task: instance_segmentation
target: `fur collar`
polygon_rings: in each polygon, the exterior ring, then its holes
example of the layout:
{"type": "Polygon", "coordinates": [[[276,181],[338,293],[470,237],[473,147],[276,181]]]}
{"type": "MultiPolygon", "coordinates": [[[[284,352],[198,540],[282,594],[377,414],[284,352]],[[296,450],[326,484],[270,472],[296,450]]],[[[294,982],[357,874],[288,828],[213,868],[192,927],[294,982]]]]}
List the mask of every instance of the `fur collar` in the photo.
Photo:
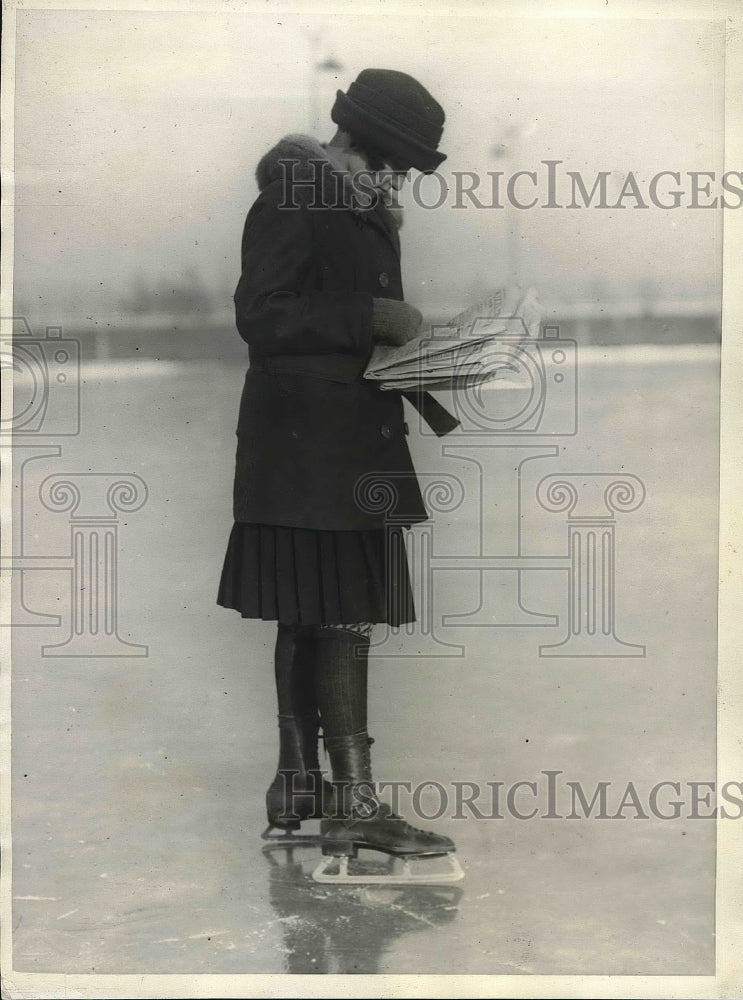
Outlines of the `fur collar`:
{"type": "Polygon", "coordinates": [[[360,214],[379,208],[390,217],[398,230],[402,225],[402,207],[384,205],[375,191],[368,185],[360,186],[353,183],[351,175],[336,164],[326,150],[325,145],[305,134],[290,134],[285,136],[262,157],[256,169],[256,179],[260,192],[276,181],[290,182],[292,178],[296,181],[317,181],[322,187],[323,203],[336,207],[343,207],[360,214]]]}

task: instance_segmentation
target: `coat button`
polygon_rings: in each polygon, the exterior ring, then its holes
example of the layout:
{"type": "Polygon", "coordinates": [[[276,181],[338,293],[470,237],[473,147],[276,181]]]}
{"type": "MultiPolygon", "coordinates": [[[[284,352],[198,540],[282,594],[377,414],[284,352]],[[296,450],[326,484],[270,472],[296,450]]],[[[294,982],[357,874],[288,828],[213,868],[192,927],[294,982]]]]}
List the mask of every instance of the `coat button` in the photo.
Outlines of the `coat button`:
{"type": "Polygon", "coordinates": [[[383,271],[379,275],[378,279],[379,283],[382,287],[388,287],[390,279],[387,273],[383,271]]]}
{"type": "Polygon", "coordinates": [[[383,437],[389,439],[392,435],[392,431],[388,424],[383,424],[380,429],[380,431],[383,437]]]}

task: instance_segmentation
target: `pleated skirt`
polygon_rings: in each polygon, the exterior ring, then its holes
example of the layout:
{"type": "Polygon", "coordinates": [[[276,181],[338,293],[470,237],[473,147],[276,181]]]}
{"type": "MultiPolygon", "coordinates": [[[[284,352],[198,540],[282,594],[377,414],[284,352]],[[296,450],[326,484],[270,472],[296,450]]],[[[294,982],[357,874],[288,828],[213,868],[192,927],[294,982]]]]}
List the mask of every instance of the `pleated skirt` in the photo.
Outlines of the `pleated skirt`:
{"type": "Polygon", "coordinates": [[[216,602],[223,607],[239,611],[242,617],[278,621],[289,624],[324,625],[363,622],[386,622],[393,626],[415,621],[415,610],[402,529],[355,531],[329,531],[235,522],[229,538],[216,602]]]}

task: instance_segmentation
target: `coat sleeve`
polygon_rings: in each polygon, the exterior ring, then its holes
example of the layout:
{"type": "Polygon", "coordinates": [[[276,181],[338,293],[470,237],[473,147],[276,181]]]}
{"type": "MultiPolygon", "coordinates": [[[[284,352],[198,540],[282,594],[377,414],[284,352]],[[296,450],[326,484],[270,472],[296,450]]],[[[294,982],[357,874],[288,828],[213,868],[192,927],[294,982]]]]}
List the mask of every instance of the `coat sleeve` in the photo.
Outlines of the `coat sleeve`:
{"type": "Polygon", "coordinates": [[[305,205],[294,209],[281,209],[270,192],[264,192],[250,211],[244,229],[242,245],[242,274],[234,296],[237,328],[242,338],[261,355],[328,353],[370,354],[372,345],[372,292],[321,289],[318,277],[321,266],[316,257],[311,212],[305,205]]]}

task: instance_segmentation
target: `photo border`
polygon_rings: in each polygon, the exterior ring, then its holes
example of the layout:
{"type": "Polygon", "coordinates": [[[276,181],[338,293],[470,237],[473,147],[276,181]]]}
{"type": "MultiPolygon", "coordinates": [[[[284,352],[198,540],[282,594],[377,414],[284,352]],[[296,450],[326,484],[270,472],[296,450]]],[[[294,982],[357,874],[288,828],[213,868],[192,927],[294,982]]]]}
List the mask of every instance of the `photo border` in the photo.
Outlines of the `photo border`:
{"type": "MultiPolygon", "coordinates": [[[[3,928],[0,950],[4,997],[177,997],[370,996],[653,997],[723,998],[743,995],[743,824],[717,822],[717,971],[715,976],[468,976],[383,975],[375,976],[209,975],[79,975],[16,972],[12,969],[10,783],[11,716],[10,709],[10,629],[1,633],[2,672],[0,676],[0,781],[2,868],[0,875],[0,918],[3,928]]],[[[718,754],[718,785],[743,774],[743,742],[740,736],[743,682],[740,666],[743,635],[740,610],[743,605],[743,512],[740,501],[743,492],[743,281],[739,275],[743,255],[743,210],[723,214],[723,313],[722,334],[718,754]]],[[[647,3],[643,0],[560,4],[535,3],[447,3],[431,0],[426,15],[549,17],[656,18],[659,7],[668,18],[724,18],[726,25],[724,170],[743,169],[743,11],[737,3],[647,3]]],[[[3,4],[2,93],[3,246],[1,264],[4,279],[1,315],[11,315],[13,254],[13,195],[12,190],[14,70],[16,11],[55,10],[201,11],[205,13],[266,12],[270,4],[236,0],[225,3],[148,3],[130,0],[104,5],[83,0],[71,3],[14,0],[3,4]]],[[[12,476],[10,447],[2,446],[3,475],[0,493],[6,553],[12,556],[9,526],[12,476]]],[[[419,3],[360,3],[353,8],[355,14],[421,14],[419,3]]],[[[340,7],[339,2],[302,3],[305,14],[340,7]]],[[[2,608],[10,607],[9,578],[2,579],[2,608]]],[[[12,392],[5,385],[3,414],[12,413],[12,392]]],[[[296,4],[273,2],[269,8],[278,12],[298,9],[296,4]]]]}

